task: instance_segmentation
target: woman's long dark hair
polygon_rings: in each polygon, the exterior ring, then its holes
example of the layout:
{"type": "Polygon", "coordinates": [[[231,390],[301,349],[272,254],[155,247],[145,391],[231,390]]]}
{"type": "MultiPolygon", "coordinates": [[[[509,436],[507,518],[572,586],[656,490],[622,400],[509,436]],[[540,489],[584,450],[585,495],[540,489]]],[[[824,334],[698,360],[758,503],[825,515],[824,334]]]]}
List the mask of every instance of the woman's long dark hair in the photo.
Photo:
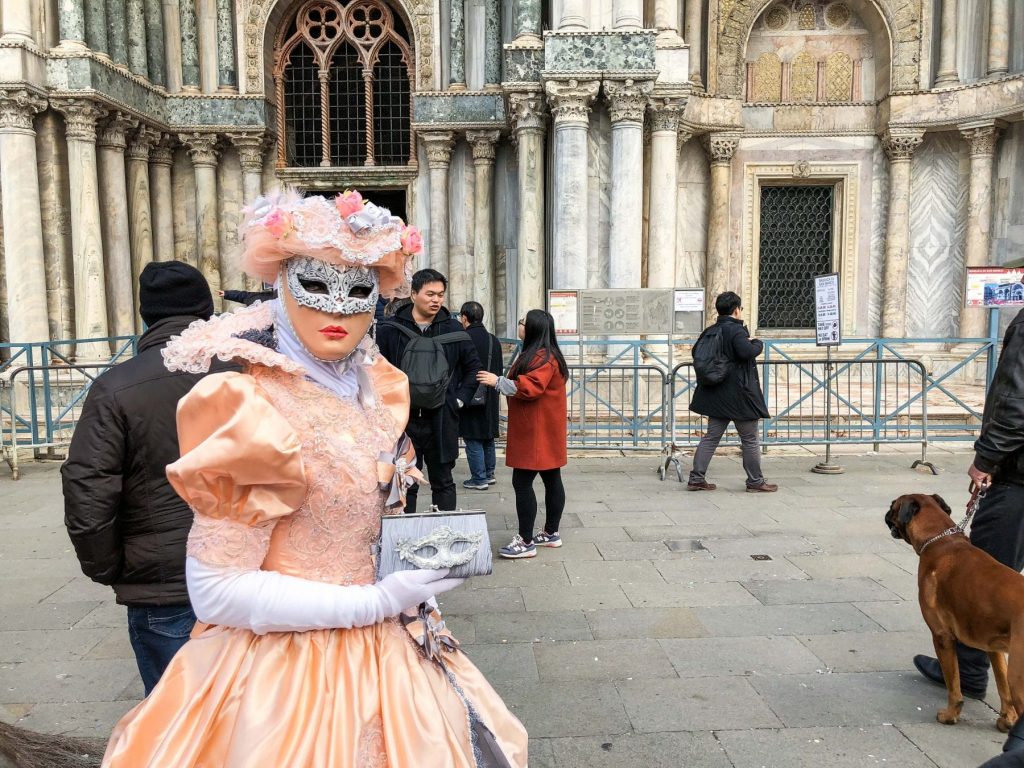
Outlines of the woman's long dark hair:
{"type": "Polygon", "coordinates": [[[541,366],[554,359],[563,377],[568,379],[568,370],[563,356],[558,345],[553,317],[542,309],[531,309],[525,315],[523,346],[522,351],[513,364],[509,372],[510,378],[526,373],[541,366]]]}

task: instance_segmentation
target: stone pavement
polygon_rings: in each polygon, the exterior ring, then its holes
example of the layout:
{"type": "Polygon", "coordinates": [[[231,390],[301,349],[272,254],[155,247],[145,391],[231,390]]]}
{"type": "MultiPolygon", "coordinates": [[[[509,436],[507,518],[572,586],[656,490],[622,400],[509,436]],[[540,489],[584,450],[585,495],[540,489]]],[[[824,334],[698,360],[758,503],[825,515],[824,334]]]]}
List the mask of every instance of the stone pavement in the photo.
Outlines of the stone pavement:
{"type": "MultiPolygon", "coordinates": [[[[840,457],[847,474],[821,477],[807,471],[816,462],[810,453],[766,456],[765,475],[782,486],[776,495],[745,494],[738,456],[717,456],[708,477],[720,486],[714,493],[688,493],[675,480],[657,481],[657,457],[574,458],[565,473],[568,499],[561,549],[542,549],[534,560],[495,563],[495,572],[445,596],[442,607],[456,635],[531,733],[531,767],[705,766],[709,768],[862,768],[866,766],[973,768],[1000,750],[993,689],[987,702],[967,701],[960,725],[943,727],[934,720],[945,691],[924,683],[912,669],[911,656],[932,647],[916,602],[916,557],[907,545],[890,537],[882,519],[891,499],[905,491],[939,492],[958,513],[965,507],[967,454],[936,451],[931,454],[944,473],[937,477],[909,470],[913,454],[902,452],[840,457]]],[[[27,465],[22,481],[0,480],[0,718],[39,730],[105,738],[114,722],[143,695],[127,636],[124,609],[113,604],[110,591],[82,577],[63,528],[59,476],[55,465],[27,465]]],[[[506,544],[516,524],[508,472],[502,468],[493,491],[460,494],[460,502],[488,510],[495,547],[506,544]]]]}

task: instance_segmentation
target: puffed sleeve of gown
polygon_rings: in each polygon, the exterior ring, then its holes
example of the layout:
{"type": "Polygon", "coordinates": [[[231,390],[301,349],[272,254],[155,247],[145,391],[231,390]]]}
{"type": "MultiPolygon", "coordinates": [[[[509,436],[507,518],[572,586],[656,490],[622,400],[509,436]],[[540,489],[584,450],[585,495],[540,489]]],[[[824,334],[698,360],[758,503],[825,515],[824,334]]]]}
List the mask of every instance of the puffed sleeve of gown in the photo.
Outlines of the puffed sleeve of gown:
{"type": "Polygon", "coordinates": [[[265,558],[275,522],[300,507],[305,498],[307,487],[298,436],[251,375],[233,372],[205,376],[178,404],[177,420],[181,458],[166,468],[171,485],[196,513],[188,544],[188,555],[206,564],[247,570],[258,569],[265,558]]]}

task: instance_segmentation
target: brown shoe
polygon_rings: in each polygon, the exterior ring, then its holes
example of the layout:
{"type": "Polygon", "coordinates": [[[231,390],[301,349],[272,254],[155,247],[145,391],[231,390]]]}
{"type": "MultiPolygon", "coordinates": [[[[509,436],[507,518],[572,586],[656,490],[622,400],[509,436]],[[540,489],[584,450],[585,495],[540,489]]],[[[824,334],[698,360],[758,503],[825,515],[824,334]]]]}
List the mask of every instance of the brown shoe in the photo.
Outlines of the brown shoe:
{"type": "Polygon", "coordinates": [[[749,493],[770,493],[778,491],[778,485],[766,482],[762,482],[761,484],[754,486],[747,486],[746,491],[749,493]]]}
{"type": "Polygon", "coordinates": [[[687,491],[714,491],[718,486],[715,484],[702,481],[698,483],[687,483],[687,491]]]}

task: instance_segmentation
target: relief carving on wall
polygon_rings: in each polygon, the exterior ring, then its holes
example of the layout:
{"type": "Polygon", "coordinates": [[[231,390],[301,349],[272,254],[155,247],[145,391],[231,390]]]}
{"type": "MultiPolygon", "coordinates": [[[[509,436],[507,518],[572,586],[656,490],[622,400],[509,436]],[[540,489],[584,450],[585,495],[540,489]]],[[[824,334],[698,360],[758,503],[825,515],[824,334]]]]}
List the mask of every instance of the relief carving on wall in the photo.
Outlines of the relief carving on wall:
{"type": "Polygon", "coordinates": [[[800,52],[793,60],[791,66],[790,89],[790,100],[797,102],[812,102],[816,100],[817,94],[817,62],[806,52],[800,52]]]}
{"type": "Polygon", "coordinates": [[[777,54],[768,52],[761,55],[754,66],[752,101],[760,103],[777,103],[781,101],[781,62],[777,54]]]}
{"type": "Polygon", "coordinates": [[[851,57],[843,52],[836,52],[829,55],[826,60],[826,100],[830,102],[847,102],[852,101],[853,85],[853,63],[851,57]]]}

